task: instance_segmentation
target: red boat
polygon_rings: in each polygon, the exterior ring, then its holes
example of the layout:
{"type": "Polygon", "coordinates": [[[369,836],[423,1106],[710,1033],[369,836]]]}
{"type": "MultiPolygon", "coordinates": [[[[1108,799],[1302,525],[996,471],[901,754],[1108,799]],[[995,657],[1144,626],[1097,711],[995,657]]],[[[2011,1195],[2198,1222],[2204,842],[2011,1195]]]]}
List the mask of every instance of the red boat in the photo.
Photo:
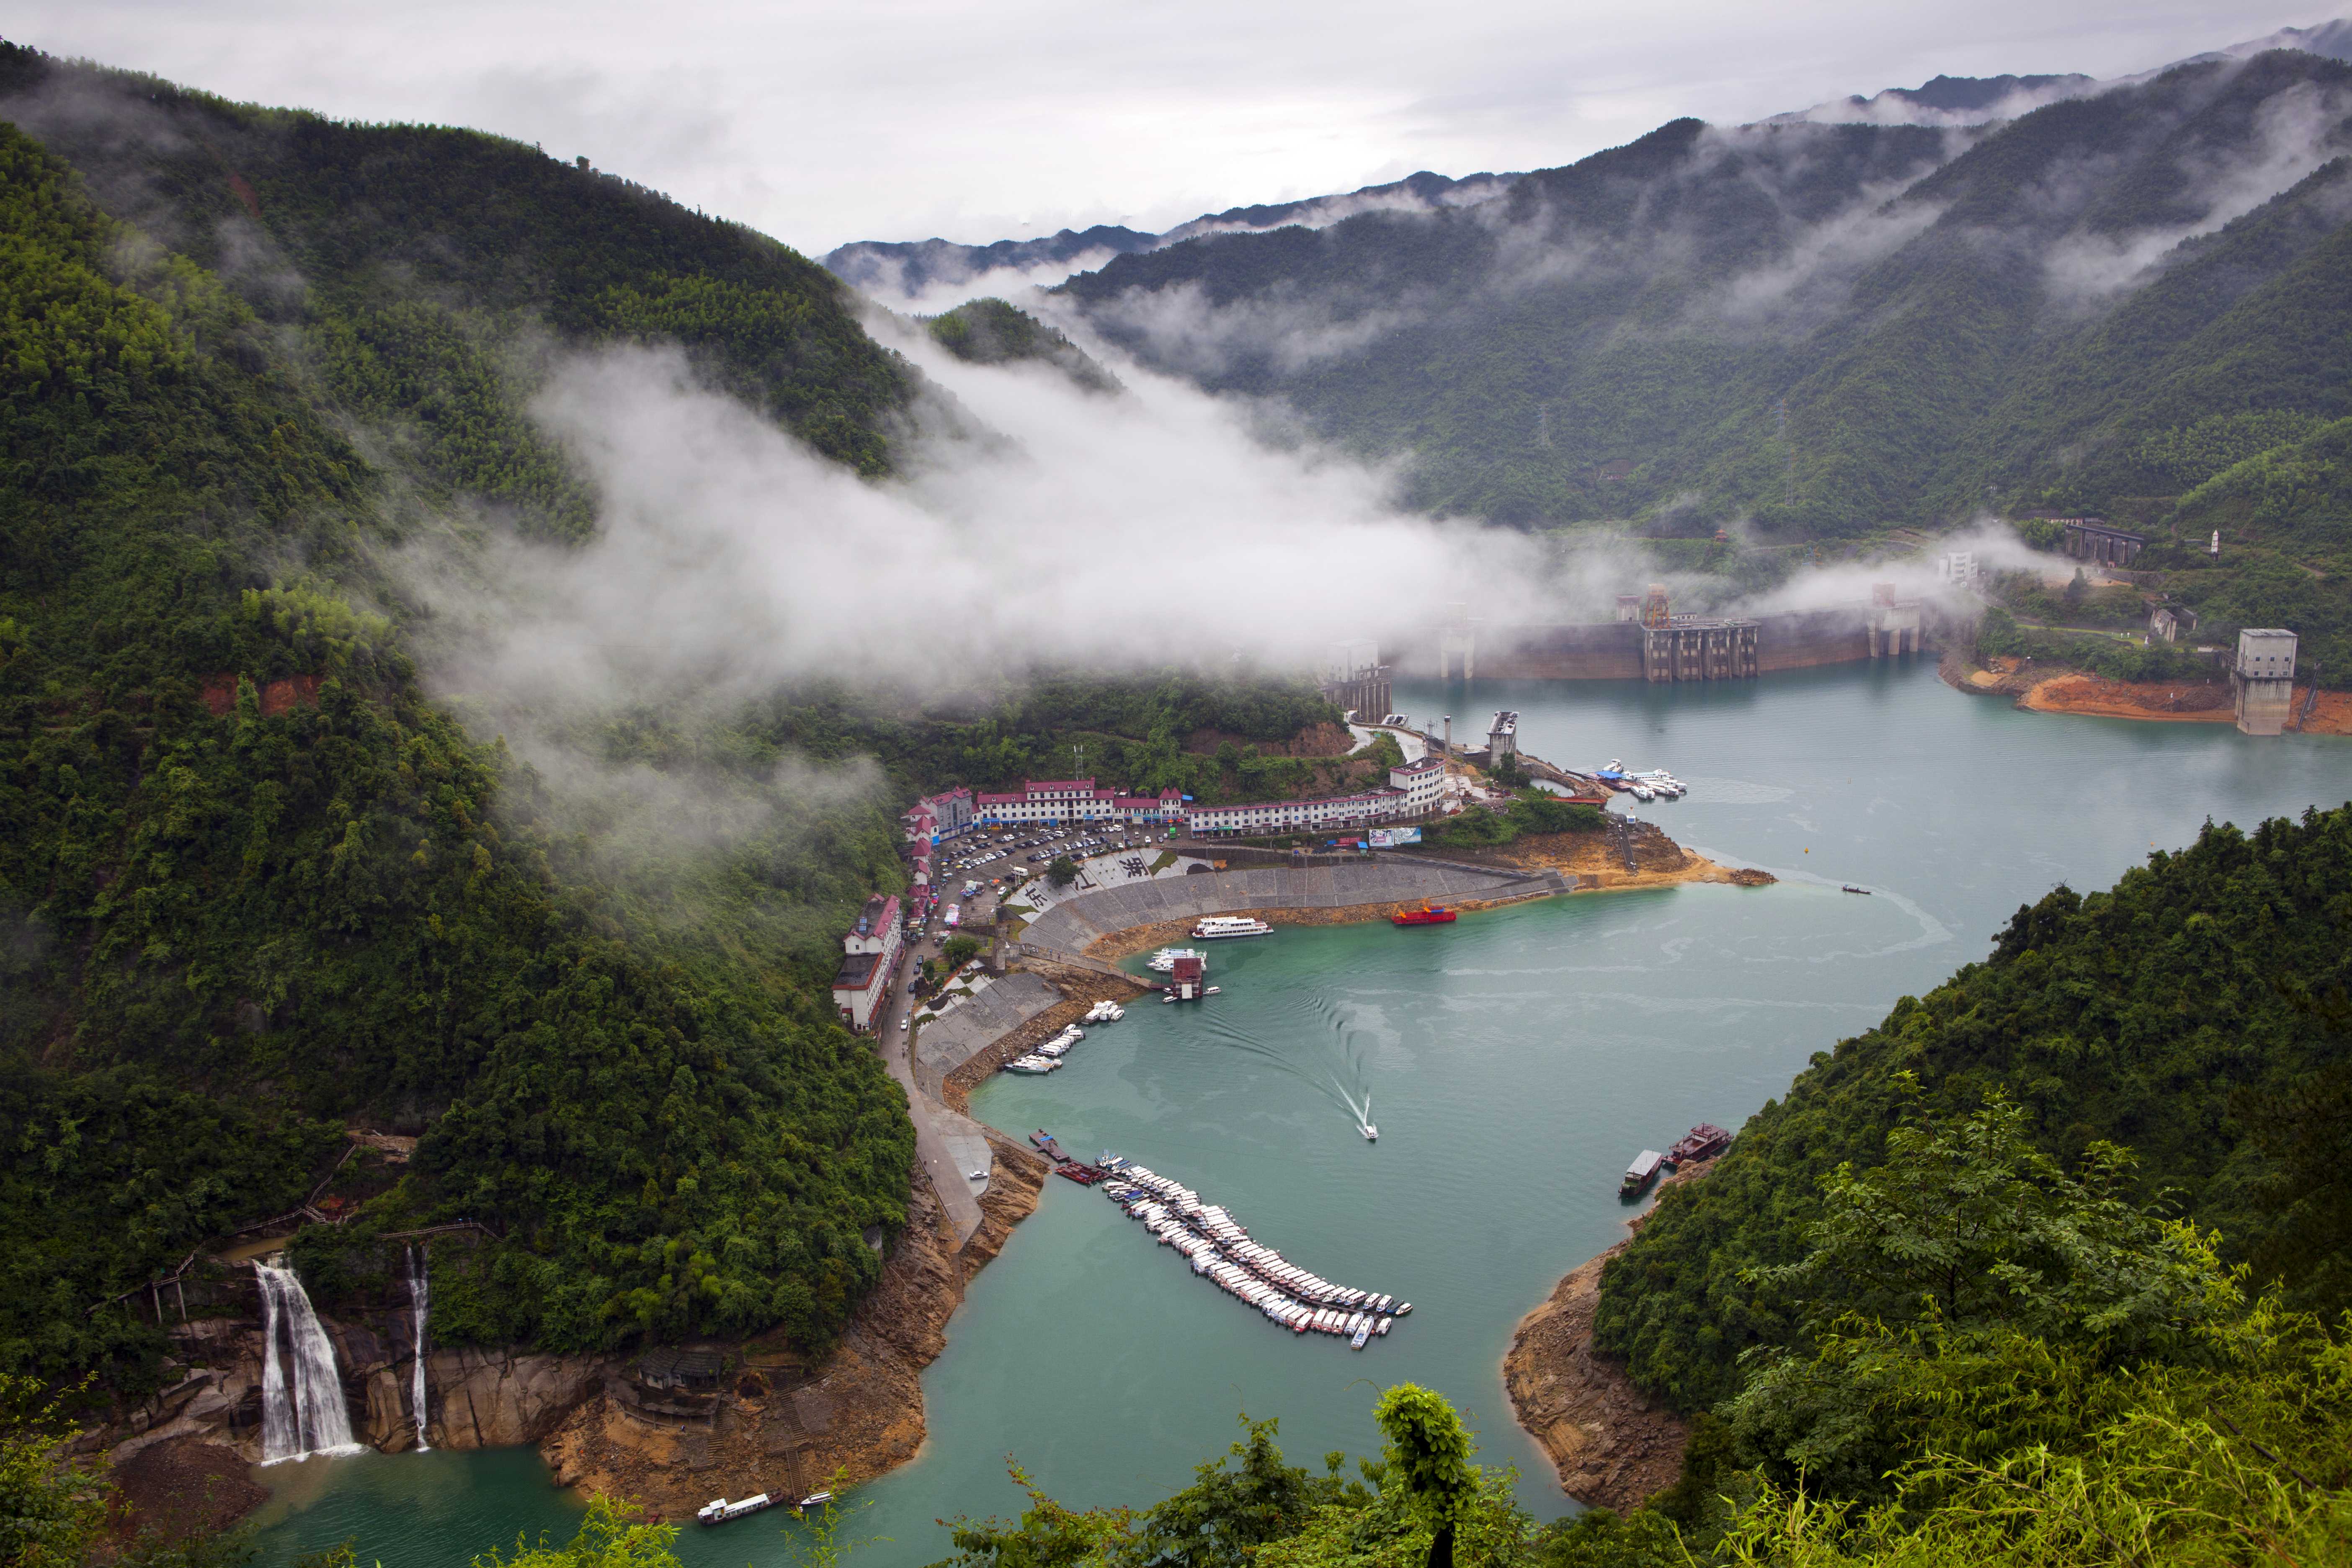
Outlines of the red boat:
{"type": "Polygon", "coordinates": [[[1418,926],[1455,922],[1458,912],[1450,907],[1433,905],[1425,900],[1418,909],[1399,910],[1391,916],[1392,923],[1398,926],[1418,926]]]}

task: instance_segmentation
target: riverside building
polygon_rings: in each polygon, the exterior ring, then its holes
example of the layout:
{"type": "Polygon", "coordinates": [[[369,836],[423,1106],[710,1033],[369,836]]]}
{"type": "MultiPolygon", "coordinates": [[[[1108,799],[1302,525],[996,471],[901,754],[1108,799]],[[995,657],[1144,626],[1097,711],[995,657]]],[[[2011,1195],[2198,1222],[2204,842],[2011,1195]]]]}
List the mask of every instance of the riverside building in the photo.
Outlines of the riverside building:
{"type": "Polygon", "coordinates": [[[1072,823],[1091,822],[1156,825],[1181,820],[1184,797],[1172,787],[1153,795],[1136,795],[1098,786],[1093,778],[1055,781],[1025,781],[1020,792],[979,795],[974,805],[979,823],[984,826],[1024,825],[1060,826],[1072,823]]]}
{"type": "Polygon", "coordinates": [[[1194,836],[1249,836],[1370,826],[1379,823],[1425,816],[1440,808],[1445,796],[1446,766],[1441,759],[1427,758],[1391,769],[1389,786],[1334,797],[1189,807],[1183,815],[1188,830],[1194,836]]]}
{"type": "Polygon", "coordinates": [[[859,1033],[870,1032],[880,1014],[903,944],[898,899],[894,895],[878,895],[868,900],[850,932],[843,938],[844,958],[832,982],[832,997],[842,1022],[859,1033]]]}

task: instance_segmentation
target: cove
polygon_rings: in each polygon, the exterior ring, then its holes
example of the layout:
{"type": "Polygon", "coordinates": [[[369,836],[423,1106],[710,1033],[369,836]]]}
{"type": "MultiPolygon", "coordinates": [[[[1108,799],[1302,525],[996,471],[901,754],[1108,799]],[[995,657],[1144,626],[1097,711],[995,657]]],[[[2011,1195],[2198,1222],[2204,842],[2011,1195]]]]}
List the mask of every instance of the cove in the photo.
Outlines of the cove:
{"type": "MultiPolygon", "coordinates": [[[[2245,739],[2229,728],[2034,715],[1946,689],[1925,663],[1899,661],[1720,685],[1674,687],[1520,682],[1400,683],[1398,707],[1476,731],[1496,708],[1517,709],[1521,746],[1555,763],[1669,767],[1693,786],[1685,801],[1636,809],[1695,851],[1783,878],[1769,889],[1702,886],[1574,897],[1467,916],[1451,928],[1301,927],[1212,952],[1222,995],[1198,1007],[1141,1004],[1076,1047],[1068,1068],[1044,1079],[994,1078],[973,1096],[974,1113],[1015,1134],[1044,1126],[1078,1152],[1113,1147],[1228,1205],[1258,1237],[1323,1276],[1412,1300],[1416,1313],[1360,1354],[1322,1336],[1296,1339],[1205,1284],[1100,1196],[1060,1180],[971,1288],[925,1382],[930,1439],[916,1460],[876,1483],[853,1532],[877,1568],[935,1562],[950,1550],[937,1518],[1020,1511],[1007,1455],[1066,1503],[1153,1502],[1232,1439],[1235,1412],[1277,1415],[1292,1458],[1375,1447],[1369,1410],[1379,1387],[1409,1378],[1444,1391],[1480,1430],[1485,1461],[1519,1465],[1522,1496],[1539,1515],[1566,1510],[1543,1458],[1511,1422],[1498,1366],[1514,1324],[1569,1269],[1622,1235],[1614,1182],[1629,1158],[1705,1119],[1736,1128],[1818,1052],[1982,954],[2009,913],[2058,883],[2103,888],[2155,847],[2180,845],[2209,817],[2242,824],[2352,798],[2352,743],[2323,738],[2245,739]],[[1335,1074],[1370,1092],[1381,1139],[1367,1145],[1330,1089],[1335,1074]]],[[[527,1451],[319,1460],[257,1472],[278,1493],[261,1519],[266,1563],[357,1535],[362,1562],[457,1565],[522,1530],[563,1529],[571,1509],[527,1451]]],[[[681,1535],[682,1555],[698,1568],[784,1563],[788,1525],[762,1518],[681,1535]]]]}

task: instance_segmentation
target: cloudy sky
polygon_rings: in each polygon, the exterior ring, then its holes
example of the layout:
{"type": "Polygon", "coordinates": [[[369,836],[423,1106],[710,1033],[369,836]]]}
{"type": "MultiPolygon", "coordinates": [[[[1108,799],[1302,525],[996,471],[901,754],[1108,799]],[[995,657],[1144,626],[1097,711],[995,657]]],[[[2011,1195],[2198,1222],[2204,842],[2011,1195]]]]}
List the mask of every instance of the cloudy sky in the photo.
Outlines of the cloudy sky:
{"type": "Polygon", "coordinates": [[[538,142],[762,228],[812,253],[854,238],[994,240],[1103,222],[1157,229],[1209,209],[1345,190],[1426,168],[1454,174],[1559,165],[1685,114],[1730,122],[1950,73],[2128,72],[2337,13],[2182,0],[1999,0],[1889,6],[1881,0],[1706,0],[1669,9],[1604,0],[671,0],[665,5],[538,0],[16,0],[4,24],[11,41],[158,74],[239,99],[310,108],[340,118],[458,122],[538,142]]]}

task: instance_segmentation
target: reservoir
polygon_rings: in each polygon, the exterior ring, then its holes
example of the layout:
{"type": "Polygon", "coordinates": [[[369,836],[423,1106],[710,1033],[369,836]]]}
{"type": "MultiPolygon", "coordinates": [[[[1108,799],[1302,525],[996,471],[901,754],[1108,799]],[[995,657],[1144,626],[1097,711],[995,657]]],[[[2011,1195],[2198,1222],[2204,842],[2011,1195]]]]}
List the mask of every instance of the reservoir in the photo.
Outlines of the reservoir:
{"type": "MultiPolygon", "coordinates": [[[[1400,682],[1398,708],[1477,734],[1496,708],[1517,709],[1521,747],[1557,764],[1669,768],[1692,787],[1686,799],[1633,809],[1697,852],[1780,877],[1769,889],[1706,885],[1550,900],[1410,931],[1381,924],[1297,928],[1210,949],[1220,995],[1198,1005],[1139,1005],[1073,1049],[1066,1068],[1044,1079],[999,1075],[973,1096],[973,1113],[1017,1136],[1042,1126],[1081,1156],[1111,1148],[1225,1205],[1257,1239],[1327,1279],[1412,1300],[1416,1311],[1360,1353],[1327,1336],[1293,1337],[1201,1279],[1099,1194],[1059,1180],[971,1288],[925,1382],[929,1439],[916,1460],[876,1483],[850,1532],[876,1568],[932,1563],[951,1550],[939,1518],[1017,1515],[1026,1501],[1004,1474],[1008,1456],[1064,1503],[1150,1505],[1234,1439],[1237,1413],[1277,1416],[1292,1459],[1377,1449],[1370,1409],[1381,1387],[1412,1379],[1446,1393],[1481,1435],[1483,1461],[1520,1467],[1522,1500],[1545,1518],[1566,1510],[1545,1460],[1512,1423],[1498,1365],[1515,1323],[1568,1269],[1622,1237],[1616,1183],[1629,1160],[1704,1120],[1736,1128],[1819,1052],[1983,954],[2009,914],[2058,883],[2102,889],[2152,849],[2187,843],[2208,817],[2243,824],[2352,798],[2352,742],[2324,738],[2246,739],[2226,725],[2146,723],[2032,714],[1944,688],[1927,661],[1903,660],[1706,685],[1400,682]],[[1381,1141],[1366,1143],[1343,1100],[1370,1094],[1381,1141]]],[[[528,1452],[368,1456],[256,1472],[279,1491],[258,1518],[267,1563],[356,1536],[362,1563],[453,1565],[545,1527],[563,1538],[576,1511],[528,1452]]],[[[712,1568],[785,1563],[787,1522],[767,1515],[680,1535],[686,1562],[712,1568]]]]}

